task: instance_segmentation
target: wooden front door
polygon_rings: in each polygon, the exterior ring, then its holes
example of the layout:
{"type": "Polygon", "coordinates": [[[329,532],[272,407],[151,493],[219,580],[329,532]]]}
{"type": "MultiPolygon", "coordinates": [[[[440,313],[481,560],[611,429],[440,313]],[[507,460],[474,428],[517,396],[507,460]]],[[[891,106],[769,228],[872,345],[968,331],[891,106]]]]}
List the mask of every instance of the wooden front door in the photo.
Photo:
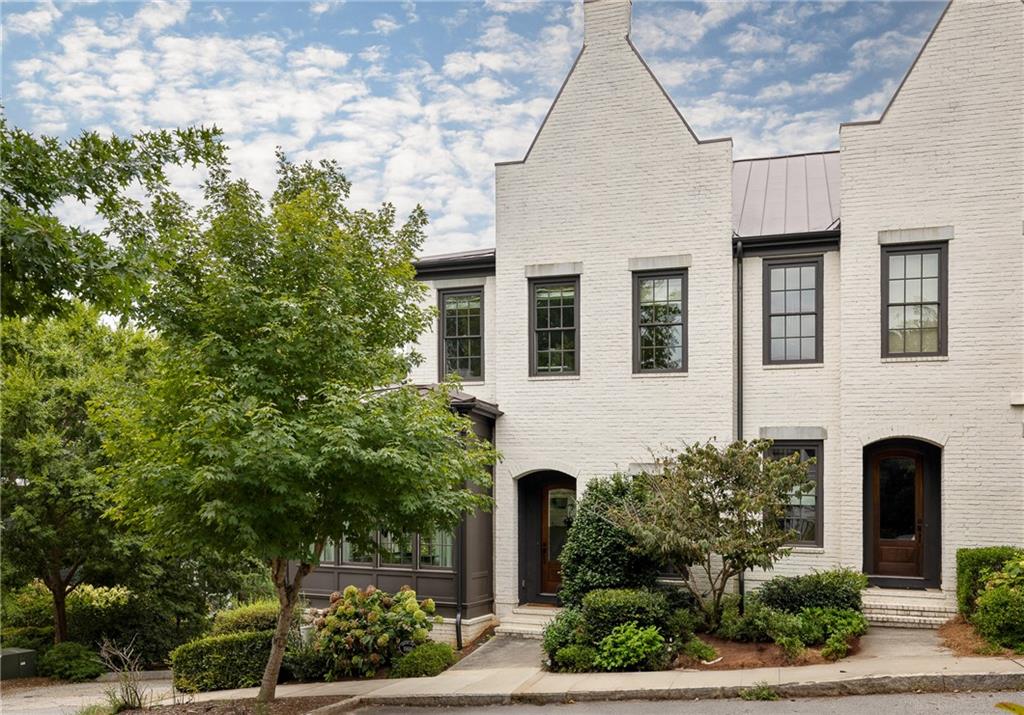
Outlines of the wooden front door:
{"type": "Polygon", "coordinates": [[[554,483],[545,485],[541,491],[541,552],[540,556],[541,570],[541,593],[547,595],[556,594],[561,584],[561,568],[559,557],[566,540],[568,530],[575,508],[575,486],[569,483],[554,483]]]}
{"type": "Polygon", "coordinates": [[[874,457],[872,465],[873,506],[874,516],[873,532],[875,573],[885,576],[918,577],[923,576],[924,510],[923,480],[924,476],[923,456],[919,453],[907,450],[895,450],[877,453],[874,457]]]}

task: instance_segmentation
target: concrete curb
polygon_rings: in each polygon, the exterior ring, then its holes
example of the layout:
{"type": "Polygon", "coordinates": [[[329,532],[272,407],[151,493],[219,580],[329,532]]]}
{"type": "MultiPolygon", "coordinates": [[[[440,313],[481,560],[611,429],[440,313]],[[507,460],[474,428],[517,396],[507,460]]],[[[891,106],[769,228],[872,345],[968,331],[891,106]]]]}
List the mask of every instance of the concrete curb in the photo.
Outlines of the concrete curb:
{"type": "MultiPolygon", "coordinates": [[[[371,694],[354,697],[316,710],[309,715],[331,715],[350,711],[358,707],[371,706],[454,707],[504,705],[517,703],[540,705],[579,702],[638,700],[658,701],[738,698],[748,686],[713,686],[707,687],[547,692],[516,692],[505,694],[494,693],[378,696],[371,694]]],[[[801,683],[786,683],[770,686],[779,696],[789,698],[960,691],[999,691],[1024,689],[1024,671],[1019,673],[931,674],[888,676],[870,676],[844,680],[801,683]]]]}

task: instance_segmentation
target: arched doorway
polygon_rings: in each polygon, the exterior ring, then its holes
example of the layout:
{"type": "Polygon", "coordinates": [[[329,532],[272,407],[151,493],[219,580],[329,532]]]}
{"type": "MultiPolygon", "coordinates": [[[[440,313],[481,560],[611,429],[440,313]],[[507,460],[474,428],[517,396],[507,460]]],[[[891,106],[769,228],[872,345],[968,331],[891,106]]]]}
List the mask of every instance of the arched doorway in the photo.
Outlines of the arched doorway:
{"type": "Polygon", "coordinates": [[[873,585],[900,588],[931,588],[940,586],[941,560],[940,490],[941,486],[941,448],[918,439],[901,438],[884,440],[864,448],[864,569],[873,585]]]}
{"type": "Polygon", "coordinates": [[[575,511],[576,479],[558,471],[540,471],[521,477],[518,481],[519,529],[519,599],[521,603],[558,603],[557,594],[561,584],[561,570],[559,559],[575,511]]]}

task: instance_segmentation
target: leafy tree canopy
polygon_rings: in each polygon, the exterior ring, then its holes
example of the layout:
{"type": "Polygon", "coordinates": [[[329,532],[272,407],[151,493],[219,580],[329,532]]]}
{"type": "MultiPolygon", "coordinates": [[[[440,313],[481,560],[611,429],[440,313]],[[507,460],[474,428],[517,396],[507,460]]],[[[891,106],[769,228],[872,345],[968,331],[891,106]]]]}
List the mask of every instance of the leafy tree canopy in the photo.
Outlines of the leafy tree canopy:
{"type": "Polygon", "coordinates": [[[468,420],[451,411],[446,388],[425,391],[400,384],[419,357],[408,348],[434,317],[411,263],[422,242],[425,213],[418,207],[404,224],[396,226],[394,208],[387,204],[377,211],[351,211],[344,204],[350,185],[333,162],[293,164],[279,155],[278,188],[267,202],[245,183],[216,170],[206,186],[204,207],[163,228],[152,289],[139,302],[138,318],[164,337],[154,377],[138,399],[107,412],[115,437],[109,444],[124,477],[119,497],[119,516],[156,534],[182,552],[208,547],[225,554],[251,553],[269,565],[283,611],[260,697],[272,699],[291,611],[305,575],[316,565],[323,542],[343,536],[367,548],[374,531],[410,532],[454,527],[463,513],[490,503],[473,485],[487,484],[495,451],[475,437],[468,420]]]}
{"type": "Polygon", "coordinates": [[[609,521],[631,533],[643,547],[660,556],[681,574],[687,574],[686,586],[702,606],[711,628],[717,627],[721,612],[721,601],[730,579],[751,568],[771,569],[776,561],[790,553],[786,546],[797,534],[785,528],[783,519],[792,494],[811,488],[806,463],[795,453],[783,459],[769,460],[763,456],[772,443],[766,440],[738,441],[721,449],[710,442],[691,445],[681,451],[657,458],[654,470],[635,476],[638,496],[608,510],[609,521]]]}
{"type": "Polygon", "coordinates": [[[156,233],[181,210],[181,201],[171,189],[166,168],[173,166],[222,166],[225,158],[219,130],[199,128],[143,132],[127,138],[105,137],[89,131],[65,144],[53,137],[35,137],[21,129],[8,127],[5,117],[0,116],[0,223],[3,227],[0,243],[3,291],[0,297],[0,312],[3,316],[52,315],[70,308],[74,297],[115,312],[124,311],[144,285],[149,263],[154,259],[151,242],[156,233]],[[64,223],[59,216],[60,206],[68,201],[92,206],[104,228],[96,231],[64,223]]]}

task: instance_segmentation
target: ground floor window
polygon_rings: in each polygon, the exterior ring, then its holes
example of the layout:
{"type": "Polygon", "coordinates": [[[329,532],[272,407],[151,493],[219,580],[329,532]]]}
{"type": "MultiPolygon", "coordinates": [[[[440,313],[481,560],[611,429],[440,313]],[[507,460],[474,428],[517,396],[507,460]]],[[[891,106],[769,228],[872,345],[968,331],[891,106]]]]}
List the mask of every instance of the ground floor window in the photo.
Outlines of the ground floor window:
{"type": "Polygon", "coordinates": [[[420,534],[419,539],[419,557],[421,566],[437,568],[453,568],[453,552],[454,538],[452,532],[439,530],[431,534],[420,534]]]}
{"type": "Polygon", "coordinates": [[[814,464],[808,464],[808,473],[809,485],[792,493],[783,522],[784,528],[796,531],[797,536],[793,543],[799,545],[822,546],[822,510],[821,505],[822,483],[822,445],[820,441],[805,442],[785,441],[781,440],[773,443],[768,453],[768,458],[777,459],[787,457],[797,452],[803,462],[815,459],[814,464]]]}
{"type": "Polygon", "coordinates": [[[449,569],[454,568],[454,532],[445,530],[438,530],[428,534],[396,534],[384,533],[375,535],[373,540],[379,545],[377,550],[360,549],[357,545],[344,538],[336,545],[329,541],[325,546],[321,556],[321,564],[346,564],[372,567],[376,566],[395,567],[449,569]]]}

